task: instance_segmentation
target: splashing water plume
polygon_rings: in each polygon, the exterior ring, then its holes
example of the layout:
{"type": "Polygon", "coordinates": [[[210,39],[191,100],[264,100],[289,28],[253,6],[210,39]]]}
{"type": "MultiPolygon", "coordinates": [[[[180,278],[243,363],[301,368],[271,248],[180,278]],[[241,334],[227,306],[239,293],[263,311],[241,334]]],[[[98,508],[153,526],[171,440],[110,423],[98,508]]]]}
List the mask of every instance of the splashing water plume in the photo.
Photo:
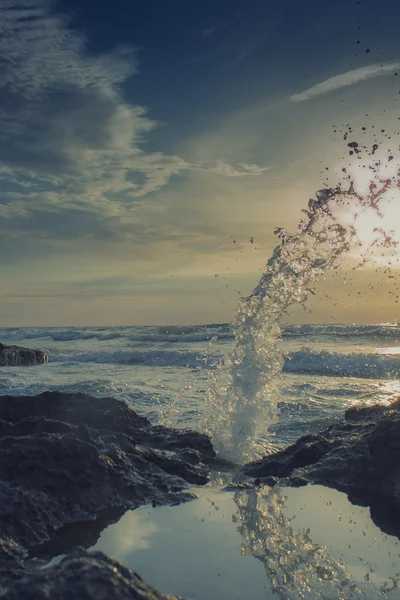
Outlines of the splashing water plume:
{"type": "Polygon", "coordinates": [[[297,303],[304,304],[309,294],[314,291],[309,287],[324,275],[327,270],[337,268],[351,249],[355,246],[362,255],[361,264],[365,264],[372,248],[391,248],[397,244],[393,239],[393,232],[385,230],[379,221],[383,216],[380,209],[389,193],[400,188],[398,166],[390,177],[381,178],[379,168],[375,165],[370,182],[363,194],[356,192],[357,177],[352,178],[344,168],[347,190],[341,187],[319,190],[314,199],[310,199],[296,233],[292,235],[282,228],[274,229],[281,242],[275,249],[257,286],[248,297],[240,299],[233,327],[235,338],[235,347],[231,356],[224,359],[217,368],[206,394],[202,427],[212,438],[216,452],[238,463],[255,458],[267,449],[254,442],[259,433],[266,430],[276,420],[279,388],[283,359],[280,347],[280,320],[290,306],[297,303]],[[373,212],[375,219],[369,219],[371,231],[367,233],[364,221],[359,228],[358,223],[365,211],[373,212]]]}

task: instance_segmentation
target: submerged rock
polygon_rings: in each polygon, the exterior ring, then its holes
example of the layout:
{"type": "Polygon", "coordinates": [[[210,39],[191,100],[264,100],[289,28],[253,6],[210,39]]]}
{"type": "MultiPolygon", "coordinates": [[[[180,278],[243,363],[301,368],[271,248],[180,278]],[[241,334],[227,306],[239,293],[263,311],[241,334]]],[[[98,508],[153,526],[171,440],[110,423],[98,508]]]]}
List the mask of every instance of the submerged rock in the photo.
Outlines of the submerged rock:
{"type": "Polygon", "coordinates": [[[294,485],[313,483],[325,485],[346,493],[352,503],[371,507],[371,517],[380,528],[389,534],[400,535],[400,400],[387,407],[379,406],[349,409],[346,413],[344,423],[334,425],[319,434],[303,436],[293,445],[282,451],[246,465],[243,470],[246,475],[263,480],[267,477],[289,478],[284,482],[294,485]]]}
{"type": "Polygon", "coordinates": [[[83,550],[76,550],[58,564],[44,570],[36,571],[13,586],[0,596],[1,600],[162,600],[180,600],[175,596],[167,596],[160,593],[154,588],[146,583],[140,576],[99,552],[90,553],[83,550]]]}
{"type": "Polygon", "coordinates": [[[30,366],[48,363],[48,358],[45,352],[37,349],[30,349],[17,346],[6,346],[0,343],[0,366],[30,366]]]}
{"type": "Polygon", "coordinates": [[[65,524],[90,520],[111,511],[113,519],[118,512],[150,502],[157,504],[174,503],[194,498],[193,494],[184,490],[190,484],[205,484],[208,480],[208,464],[216,456],[208,437],[196,432],[174,430],[159,426],[152,426],[146,418],[140,416],[121,401],[110,398],[94,398],[84,394],[71,394],[56,392],[46,392],[35,397],[0,396],[0,520],[2,525],[0,536],[0,576],[2,580],[21,577],[23,552],[47,540],[65,524]]]}

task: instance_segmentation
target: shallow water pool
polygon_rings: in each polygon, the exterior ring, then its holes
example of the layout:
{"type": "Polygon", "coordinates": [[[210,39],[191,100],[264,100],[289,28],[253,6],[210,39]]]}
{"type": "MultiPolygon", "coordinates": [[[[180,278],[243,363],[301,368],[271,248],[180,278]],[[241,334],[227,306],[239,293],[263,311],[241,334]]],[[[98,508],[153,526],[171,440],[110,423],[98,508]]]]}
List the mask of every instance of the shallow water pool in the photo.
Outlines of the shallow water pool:
{"type": "MultiPolygon", "coordinates": [[[[320,486],[308,486],[300,488],[270,487],[224,491],[219,487],[193,488],[199,499],[177,506],[153,507],[148,505],[126,512],[118,521],[118,514],[113,517],[116,522],[105,527],[98,536],[95,523],[75,525],[73,531],[67,527],[58,535],[59,545],[54,541],[37,549],[35,555],[48,558],[77,544],[104,552],[140,574],[145,579],[163,592],[180,595],[195,600],[252,600],[309,598],[322,600],[356,598],[371,600],[382,598],[398,599],[400,595],[397,587],[400,569],[400,544],[398,538],[382,533],[372,522],[367,508],[353,506],[342,493],[320,486]]],[[[50,564],[62,558],[58,555],[50,564]]]]}

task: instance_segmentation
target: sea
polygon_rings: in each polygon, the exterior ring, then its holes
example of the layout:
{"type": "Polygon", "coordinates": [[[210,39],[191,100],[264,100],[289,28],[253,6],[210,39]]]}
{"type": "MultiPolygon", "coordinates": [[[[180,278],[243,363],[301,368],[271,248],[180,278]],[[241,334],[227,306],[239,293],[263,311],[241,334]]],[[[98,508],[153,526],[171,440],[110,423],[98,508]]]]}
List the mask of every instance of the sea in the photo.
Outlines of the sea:
{"type": "MultiPolygon", "coordinates": [[[[258,488],[236,489],[229,486],[229,474],[213,474],[208,486],[190,488],[198,498],[183,505],[156,507],[147,505],[128,511],[119,519],[103,517],[95,522],[66,525],[50,541],[31,551],[31,555],[42,560],[44,568],[54,565],[76,546],[102,551],[137,572],[160,591],[195,600],[375,600],[382,598],[400,600],[400,540],[383,532],[371,520],[368,508],[352,506],[345,494],[317,485],[295,488],[262,486],[258,488]]],[[[42,349],[48,354],[49,364],[29,367],[2,367],[0,373],[0,395],[34,395],[49,389],[120,398],[154,423],[162,423],[181,428],[201,429],[209,386],[215,386],[215,375],[237,346],[230,324],[210,324],[190,326],[72,327],[50,328],[2,328],[0,334],[2,343],[42,349]]],[[[400,326],[396,323],[364,325],[283,325],[278,343],[283,356],[283,371],[278,384],[277,418],[258,429],[262,438],[277,449],[287,446],[304,434],[318,431],[344,419],[345,410],[354,405],[388,404],[400,395],[400,326]]]]}
{"type": "MultiPolygon", "coordinates": [[[[47,390],[59,390],[67,392],[82,392],[98,397],[111,396],[125,401],[137,412],[148,417],[152,423],[199,430],[203,419],[204,399],[217,365],[234,352],[235,340],[230,324],[218,324],[183,326],[67,327],[51,328],[0,328],[0,340],[5,344],[39,348],[48,354],[48,364],[27,368],[3,367],[0,372],[0,394],[17,395],[34,395],[47,390]]],[[[281,329],[280,348],[284,359],[282,375],[279,379],[278,414],[274,424],[259,427],[261,437],[265,436],[278,449],[296,441],[303,434],[320,431],[333,423],[343,420],[345,410],[353,405],[388,404],[400,395],[400,326],[396,323],[365,325],[284,325],[281,329]]]]}

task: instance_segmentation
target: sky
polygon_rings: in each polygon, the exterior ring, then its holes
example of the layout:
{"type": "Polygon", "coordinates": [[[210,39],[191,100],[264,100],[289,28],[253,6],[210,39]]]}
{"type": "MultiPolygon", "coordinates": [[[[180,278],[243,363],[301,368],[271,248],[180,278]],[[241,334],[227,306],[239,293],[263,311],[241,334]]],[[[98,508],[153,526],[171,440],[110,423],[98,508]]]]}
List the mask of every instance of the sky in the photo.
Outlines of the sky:
{"type": "MultiPolygon", "coordinates": [[[[272,231],[278,225],[295,231],[303,210],[319,188],[336,185],[351,157],[343,133],[349,124],[352,136],[370,145],[379,136],[397,161],[400,93],[400,5],[394,0],[338,0],[333,3],[313,0],[215,0],[211,1],[119,0],[0,0],[0,326],[183,324],[225,322],[233,318],[238,297],[251,294],[277,241],[272,231]]],[[[285,318],[292,322],[387,322],[399,318],[397,297],[398,271],[387,252],[384,259],[355,271],[352,256],[339,272],[329,273],[305,308],[294,307],[285,318]]],[[[386,216],[393,223],[398,213],[396,207],[386,216]]]]}

